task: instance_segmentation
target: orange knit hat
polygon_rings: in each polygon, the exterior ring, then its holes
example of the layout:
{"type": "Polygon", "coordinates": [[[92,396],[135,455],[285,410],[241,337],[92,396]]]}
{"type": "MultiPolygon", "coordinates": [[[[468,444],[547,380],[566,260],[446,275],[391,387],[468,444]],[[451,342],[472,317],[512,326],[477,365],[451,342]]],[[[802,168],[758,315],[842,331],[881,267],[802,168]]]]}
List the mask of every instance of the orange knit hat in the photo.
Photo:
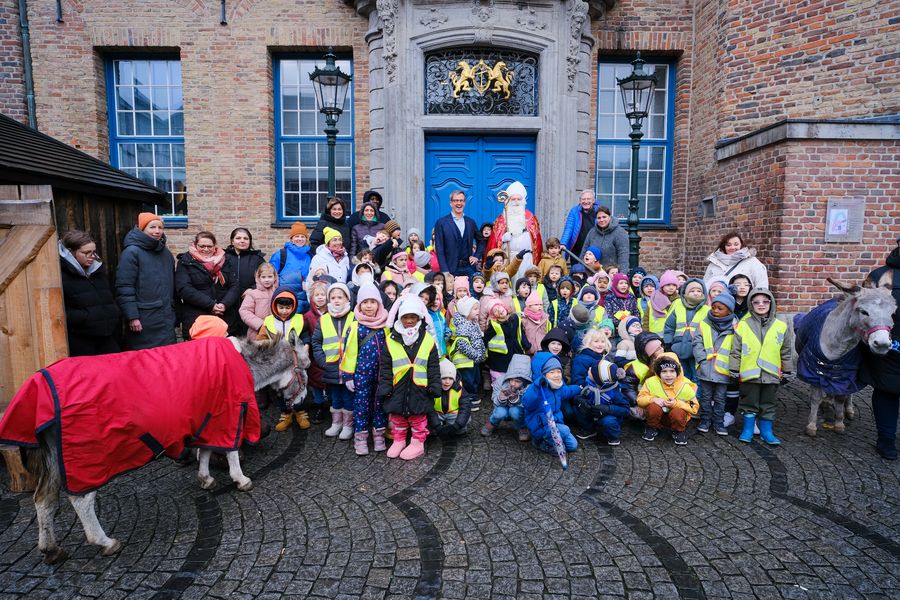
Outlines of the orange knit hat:
{"type": "Polygon", "coordinates": [[[301,222],[294,222],[290,228],[289,239],[296,235],[301,234],[308,237],[308,230],[305,224],[301,222]]]}
{"type": "Polygon", "coordinates": [[[192,339],[198,339],[210,337],[226,337],[228,327],[226,322],[217,316],[207,315],[200,315],[191,327],[189,333],[192,339]]]}
{"type": "Polygon", "coordinates": [[[138,215],[138,225],[139,229],[143,231],[152,221],[157,220],[162,221],[162,217],[150,212],[143,212],[138,215]]]}

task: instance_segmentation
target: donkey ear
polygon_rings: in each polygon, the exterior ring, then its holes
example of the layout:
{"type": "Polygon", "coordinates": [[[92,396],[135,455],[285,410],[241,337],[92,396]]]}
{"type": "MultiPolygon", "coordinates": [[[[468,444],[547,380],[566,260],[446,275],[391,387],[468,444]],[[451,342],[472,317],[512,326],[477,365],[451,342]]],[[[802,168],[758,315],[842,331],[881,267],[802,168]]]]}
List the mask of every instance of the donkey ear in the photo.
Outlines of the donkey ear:
{"type": "Polygon", "coordinates": [[[862,288],[858,285],[850,285],[839,281],[829,277],[827,280],[829,282],[838,289],[848,296],[858,296],[860,293],[862,288]]]}

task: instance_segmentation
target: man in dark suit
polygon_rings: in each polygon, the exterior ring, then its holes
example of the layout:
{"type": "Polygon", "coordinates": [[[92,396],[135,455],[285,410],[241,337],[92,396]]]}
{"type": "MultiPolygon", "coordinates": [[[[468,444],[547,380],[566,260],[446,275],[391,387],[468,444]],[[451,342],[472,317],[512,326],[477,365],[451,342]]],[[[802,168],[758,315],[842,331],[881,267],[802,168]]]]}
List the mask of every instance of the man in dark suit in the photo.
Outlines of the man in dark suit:
{"type": "MultiPolygon", "coordinates": [[[[470,275],[474,274],[478,260],[475,256],[475,233],[478,227],[473,219],[464,215],[464,209],[466,201],[465,193],[461,190],[454,190],[450,195],[451,213],[442,217],[436,221],[434,234],[435,238],[435,252],[442,272],[451,275],[470,275]]],[[[448,287],[452,285],[452,279],[448,279],[447,283],[448,287]]]]}

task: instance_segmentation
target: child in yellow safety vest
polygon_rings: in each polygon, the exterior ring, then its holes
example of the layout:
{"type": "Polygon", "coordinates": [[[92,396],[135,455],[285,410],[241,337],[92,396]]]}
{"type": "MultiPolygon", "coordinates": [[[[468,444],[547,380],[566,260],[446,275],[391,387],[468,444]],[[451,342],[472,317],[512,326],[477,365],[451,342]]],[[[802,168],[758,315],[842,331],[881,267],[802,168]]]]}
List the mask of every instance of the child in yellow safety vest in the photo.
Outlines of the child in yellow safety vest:
{"type": "Polygon", "coordinates": [[[705,304],[706,296],[706,287],[701,279],[691,278],[681,287],[679,297],[673,302],[669,310],[669,315],[666,319],[663,336],[664,345],[679,357],[685,376],[695,382],[695,364],[693,344],[694,333],[710,308],[705,304]]]}
{"type": "Polygon", "coordinates": [[[705,434],[712,427],[716,434],[723,436],[728,434],[724,422],[726,395],[731,378],[729,368],[730,355],[733,345],[735,319],[733,313],[735,301],[729,292],[722,292],[714,298],[708,312],[693,333],[693,357],[696,362],[699,381],[699,393],[700,413],[697,431],[705,434]]]}
{"type": "Polygon", "coordinates": [[[741,319],[735,329],[734,340],[730,355],[730,375],[739,380],[740,392],[739,409],[743,416],[743,428],[739,438],[742,442],[750,442],[754,433],[754,426],[758,424],[760,437],[769,445],[778,445],[781,441],[773,434],[777,392],[783,376],[793,371],[791,352],[793,346],[792,331],[786,322],[776,316],[776,303],[773,295],[768,289],[755,288],[748,295],[750,312],[741,319]]]}
{"type": "Polygon", "coordinates": [[[494,398],[498,393],[513,354],[526,354],[531,348],[528,338],[524,334],[519,316],[508,312],[503,302],[497,298],[488,304],[489,321],[484,337],[487,353],[486,363],[490,373],[494,398]]]}
{"type": "Polygon", "coordinates": [[[427,310],[423,301],[417,295],[409,294],[400,299],[394,322],[389,324],[391,332],[385,336],[387,351],[382,353],[376,394],[383,399],[383,409],[388,414],[392,426],[393,442],[387,453],[388,458],[414,459],[425,454],[424,443],[428,434],[428,413],[434,410],[434,399],[441,395],[439,360],[435,340],[427,330],[426,319],[427,310]],[[407,445],[407,435],[411,429],[412,435],[407,445]]]}
{"type": "Polygon", "coordinates": [[[664,353],[655,360],[652,368],[654,375],[645,380],[637,399],[638,405],[644,409],[646,416],[646,424],[642,439],[652,442],[657,436],[660,428],[667,427],[672,431],[672,436],[676,445],[686,445],[688,440],[686,428],[690,418],[698,413],[699,405],[696,399],[696,385],[684,377],[677,357],[672,353],[664,353]]]}
{"type": "Polygon", "coordinates": [[[478,324],[479,314],[479,302],[471,297],[460,298],[456,306],[456,312],[452,318],[454,334],[448,349],[449,358],[456,368],[460,377],[465,394],[473,411],[479,410],[481,401],[479,395],[481,383],[481,364],[486,360],[486,350],[483,338],[483,334],[478,324]]]}
{"type": "Polygon", "coordinates": [[[664,336],[665,322],[671,312],[671,304],[678,296],[678,280],[674,271],[665,271],[660,279],[658,288],[651,294],[649,305],[642,318],[642,324],[645,330],[664,336]]]}
{"type": "Polygon", "coordinates": [[[351,312],[350,293],[349,288],[342,282],[331,283],[327,290],[327,311],[321,317],[312,337],[312,348],[314,360],[323,371],[323,380],[325,384],[327,396],[331,404],[332,425],[325,431],[325,436],[348,440],[353,437],[353,394],[345,385],[350,378],[340,370],[340,364],[344,354],[346,335],[354,318],[351,312]]]}
{"type": "Polygon", "coordinates": [[[457,375],[457,369],[451,361],[445,358],[440,361],[440,369],[442,394],[434,399],[434,410],[428,413],[429,432],[443,437],[453,437],[467,433],[471,412],[471,408],[467,396],[464,392],[461,381],[457,375]]]}
{"type": "Polygon", "coordinates": [[[373,431],[374,451],[378,452],[386,450],[384,435],[387,419],[381,405],[381,398],[376,395],[381,356],[385,349],[385,331],[388,316],[380,291],[373,283],[364,283],[357,292],[357,304],[354,310],[354,316],[344,337],[344,353],[340,363],[340,370],[347,379],[346,387],[353,394],[354,426],[354,446],[356,454],[360,456],[368,454],[368,440],[370,426],[373,431]]]}

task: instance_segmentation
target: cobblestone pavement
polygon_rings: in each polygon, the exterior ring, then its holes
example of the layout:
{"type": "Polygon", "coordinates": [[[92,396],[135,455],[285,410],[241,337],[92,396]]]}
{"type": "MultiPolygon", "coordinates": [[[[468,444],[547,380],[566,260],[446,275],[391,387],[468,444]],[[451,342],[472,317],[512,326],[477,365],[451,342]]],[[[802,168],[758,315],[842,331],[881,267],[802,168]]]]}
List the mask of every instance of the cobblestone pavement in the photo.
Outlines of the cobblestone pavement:
{"type": "MultiPolygon", "coordinates": [[[[195,472],[164,459],[118,479],[101,491],[99,514],[109,534],[126,544],[120,555],[106,559],[88,544],[68,502],[57,517],[57,532],[72,558],[58,567],[45,566],[36,548],[37,526],[30,496],[5,492],[0,497],[0,597],[192,598],[196,597],[471,598],[627,597],[632,598],[899,598],[900,586],[900,467],[874,455],[872,413],[866,396],[858,398],[860,416],[843,436],[822,429],[815,440],[804,436],[806,385],[794,382],[782,391],[777,431],[784,444],[778,449],[742,444],[734,437],[694,436],[687,447],[675,447],[665,434],[652,443],[642,442],[638,428],[627,428],[622,445],[613,449],[589,439],[570,459],[570,470],[563,473],[557,460],[516,441],[511,431],[486,439],[475,433],[454,442],[429,441],[426,457],[410,463],[378,456],[355,457],[351,444],[323,438],[323,426],[273,435],[243,461],[256,486],[250,494],[236,491],[224,472],[214,473],[220,486],[209,494],[198,489],[195,472]]],[[[478,428],[488,413],[474,413],[478,428]]]]}

